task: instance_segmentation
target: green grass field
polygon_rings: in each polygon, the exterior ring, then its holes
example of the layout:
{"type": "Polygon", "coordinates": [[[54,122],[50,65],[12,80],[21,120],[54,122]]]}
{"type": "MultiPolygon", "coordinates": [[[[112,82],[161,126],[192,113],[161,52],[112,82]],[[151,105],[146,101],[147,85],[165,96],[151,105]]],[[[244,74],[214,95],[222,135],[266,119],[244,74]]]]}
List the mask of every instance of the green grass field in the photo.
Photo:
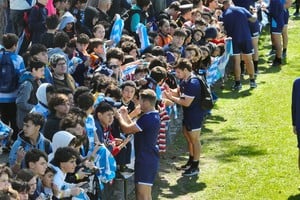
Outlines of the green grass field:
{"type": "Polygon", "coordinates": [[[279,68],[270,68],[266,55],[270,48],[270,36],[264,32],[260,40],[260,73],[257,78],[258,88],[253,90],[249,90],[248,80],[243,81],[243,89],[239,92],[232,92],[230,88],[232,84],[231,77],[226,83],[224,90],[216,89],[219,99],[211,117],[206,121],[201,135],[202,151],[200,163],[201,167],[201,174],[197,177],[192,178],[182,177],[181,172],[176,170],[175,167],[184,163],[187,159],[186,144],[181,133],[177,134],[173,144],[169,148],[164,159],[161,159],[161,166],[159,177],[155,183],[153,195],[153,199],[181,199],[186,200],[190,199],[219,200],[235,199],[242,200],[276,200],[287,199],[291,200],[300,199],[300,192],[298,188],[300,184],[300,176],[297,164],[297,155],[296,138],[292,131],[291,118],[291,91],[293,80],[300,75],[300,41],[300,20],[291,17],[289,27],[289,37],[288,56],[286,60],[286,64],[279,68]]]}

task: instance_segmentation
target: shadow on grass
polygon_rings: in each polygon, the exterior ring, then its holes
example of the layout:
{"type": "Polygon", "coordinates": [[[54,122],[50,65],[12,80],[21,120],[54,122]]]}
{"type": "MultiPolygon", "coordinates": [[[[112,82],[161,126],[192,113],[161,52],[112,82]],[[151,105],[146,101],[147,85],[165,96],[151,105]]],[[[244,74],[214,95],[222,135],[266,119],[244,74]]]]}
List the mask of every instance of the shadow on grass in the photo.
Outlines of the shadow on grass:
{"type": "Polygon", "coordinates": [[[222,162],[233,162],[238,161],[241,156],[248,157],[261,156],[266,154],[267,153],[266,150],[260,149],[259,150],[257,146],[250,145],[244,146],[239,145],[241,146],[233,147],[227,151],[226,152],[226,153],[215,156],[215,158],[222,162]]]}
{"type": "Polygon", "coordinates": [[[300,194],[296,194],[298,195],[293,195],[288,198],[288,200],[300,200],[300,194]]]}
{"type": "Polygon", "coordinates": [[[210,123],[217,124],[227,121],[228,120],[223,117],[224,116],[215,115],[211,115],[207,117],[205,121],[205,123],[210,124],[210,123]]]}
{"type": "Polygon", "coordinates": [[[176,180],[177,184],[175,185],[170,186],[167,180],[163,179],[160,179],[160,181],[159,185],[155,186],[155,191],[156,191],[153,195],[153,199],[159,199],[159,196],[162,197],[169,199],[175,199],[181,196],[183,196],[187,194],[195,193],[203,190],[207,187],[205,183],[201,182],[197,182],[197,181],[199,177],[198,176],[194,176],[192,177],[181,177],[176,180]]]}
{"type": "Polygon", "coordinates": [[[209,137],[211,138],[206,138],[201,140],[201,145],[202,143],[204,144],[206,143],[211,144],[213,142],[230,142],[234,141],[239,140],[239,138],[227,137],[209,137]]]}
{"type": "MultiPolygon", "coordinates": [[[[237,99],[247,97],[251,95],[251,91],[253,91],[249,88],[249,89],[243,89],[240,91],[231,91],[229,87],[228,89],[229,83],[228,86],[226,86],[225,90],[220,90],[219,94],[218,92],[218,97],[221,99],[237,99]]],[[[247,87],[250,87],[247,85],[243,85],[244,88],[247,87]]]]}

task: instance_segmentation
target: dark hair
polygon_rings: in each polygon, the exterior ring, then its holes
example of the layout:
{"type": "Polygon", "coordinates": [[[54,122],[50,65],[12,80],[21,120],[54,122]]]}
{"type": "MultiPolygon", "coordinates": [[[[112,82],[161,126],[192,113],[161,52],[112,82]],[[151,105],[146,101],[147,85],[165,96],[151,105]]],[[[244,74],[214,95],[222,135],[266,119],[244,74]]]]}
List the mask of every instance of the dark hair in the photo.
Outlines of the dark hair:
{"type": "Polygon", "coordinates": [[[205,0],[204,3],[205,6],[208,7],[210,3],[214,1],[215,0],[205,0]]]}
{"type": "Polygon", "coordinates": [[[124,52],[119,48],[110,48],[107,52],[106,56],[107,60],[108,61],[113,58],[115,58],[121,61],[122,62],[123,62],[124,56],[124,52]]]}
{"type": "Polygon", "coordinates": [[[2,41],[3,45],[6,49],[10,49],[11,48],[15,45],[17,45],[18,41],[18,36],[16,34],[12,33],[6,33],[8,34],[4,34],[2,38],[2,41]]]}
{"type": "Polygon", "coordinates": [[[134,74],[141,73],[147,73],[148,74],[149,73],[149,69],[146,67],[142,65],[138,65],[136,69],[135,70],[134,74]]]}
{"type": "Polygon", "coordinates": [[[39,113],[31,112],[33,113],[27,113],[23,120],[23,122],[26,122],[24,123],[31,121],[32,121],[33,124],[37,126],[40,126],[40,130],[43,126],[45,121],[43,115],[39,113]]]}
{"type": "Polygon", "coordinates": [[[114,111],[113,106],[110,104],[104,101],[103,101],[99,104],[98,105],[95,110],[95,114],[94,112],[96,119],[97,117],[97,113],[104,113],[110,111],[114,111]]]}
{"type": "Polygon", "coordinates": [[[151,51],[151,54],[154,56],[165,56],[165,52],[163,48],[163,47],[158,46],[154,46],[151,51]]]}
{"type": "Polygon", "coordinates": [[[211,24],[210,23],[212,20],[212,15],[211,14],[207,12],[203,12],[201,16],[202,16],[202,20],[203,18],[207,23],[211,24]],[[206,21],[205,15],[206,16],[208,17],[209,21],[206,21]]]}
{"type": "Polygon", "coordinates": [[[80,44],[88,44],[89,42],[89,36],[86,34],[82,33],[77,36],[77,41],[76,42],[80,44]]]}
{"type": "Polygon", "coordinates": [[[28,182],[33,178],[35,177],[35,176],[34,172],[29,169],[25,168],[23,169],[22,169],[17,173],[16,178],[17,179],[19,179],[23,181],[28,182]]]}
{"type": "Polygon", "coordinates": [[[179,11],[180,9],[180,3],[177,1],[173,1],[169,6],[168,8],[171,9],[175,9],[173,10],[179,11]]]}
{"type": "Polygon", "coordinates": [[[84,93],[79,96],[78,95],[77,102],[77,106],[82,109],[86,111],[87,110],[94,105],[94,98],[92,94],[88,92],[86,92],[84,93]]]}
{"type": "Polygon", "coordinates": [[[32,72],[33,69],[37,70],[37,69],[45,67],[46,64],[45,63],[35,59],[30,59],[29,63],[28,70],[32,72]]]}
{"type": "Polygon", "coordinates": [[[167,72],[165,68],[158,66],[154,67],[150,72],[150,77],[156,81],[158,83],[163,80],[167,77],[167,72]]]}
{"type": "Polygon", "coordinates": [[[49,172],[53,173],[54,175],[56,172],[56,171],[53,167],[49,166],[48,166],[45,171],[45,174],[49,172]]]}
{"type": "Polygon", "coordinates": [[[72,114],[76,115],[81,118],[84,119],[88,116],[87,115],[86,112],[78,107],[75,106],[71,108],[68,114],[72,114]]]}
{"type": "Polygon", "coordinates": [[[19,193],[24,192],[28,192],[30,190],[30,186],[24,181],[16,179],[13,179],[11,182],[11,184],[12,188],[18,192],[19,193]]]}
{"type": "Polygon", "coordinates": [[[57,149],[54,155],[54,157],[52,161],[52,164],[58,167],[60,167],[60,164],[63,162],[67,162],[71,160],[72,159],[77,159],[79,158],[79,154],[78,153],[74,148],[70,147],[62,147],[57,149]]]}
{"type": "Polygon", "coordinates": [[[124,59],[123,64],[124,65],[135,61],[133,56],[131,55],[124,55],[124,59]]]}
{"type": "MultiPolygon", "coordinates": [[[[73,112],[74,113],[68,113],[60,122],[60,130],[67,130],[69,128],[75,128],[77,124],[79,124],[83,127],[85,126],[85,122],[86,114],[83,118],[83,116],[73,112]]],[[[81,111],[84,112],[85,115],[85,112],[81,110],[81,111]]]]}
{"type": "Polygon", "coordinates": [[[177,28],[174,32],[174,35],[173,36],[183,37],[186,38],[187,34],[185,30],[181,28],[177,28]]]}
{"type": "Polygon", "coordinates": [[[200,46],[200,50],[202,53],[202,57],[199,63],[200,63],[199,68],[202,69],[208,69],[208,68],[211,64],[211,56],[210,49],[206,46],[200,46]],[[206,58],[204,57],[204,53],[202,52],[207,52],[208,56],[206,58]]]}
{"type": "Polygon", "coordinates": [[[29,167],[29,163],[31,162],[36,163],[40,158],[44,158],[46,161],[47,162],[48,162],[48,158],[46,154],[42,151],[38,149],[32,149],[27,152],[26,152],[25,156],[24,160],[25,158],[25,164],[28,169],[29,167]]]}
{"type": "Polygon", "coordinates": [[[144,89],[146,90],[142,90],[139,95],[139,99],[140,98],[143,100],[149,101],[152,106],[155,106],[157,98],[156,99],[156,94],[153,90],[149,89],[144,89]]]}
{"type": "Polygon", "coordinates": [[[170,23],[170,27],[174,28],[174,29],[178,28],[178,26],[175,20],[171,20],[170,23]]]}
{"type": "Polygon", "coordinates": [[[96,23],[98,24],[94,26],[92,30],[93,34],[94,33],[96,32],[98,28],[103,27],[105,30],[105,26],[103,24],[99,23],[96,23]]]}
{"type": "Polygon", "coordinates": [[[90,39],[88,48],[90,52],[93,52],[95,47],[96,48],[99,46],[104,44],[104,43],[101,39],[97,38],[93,38],[91,39],[90,39]]]}
{"type": "Polygon", "coordinates": [[[129,54],[130,52],[131,51],[135,49],[136,50],[138,50],[138,48],[136,44],[132,42],[128,41],[127,41],[123,43],[122,42],[121,48],[123,52],[129,54]]]}
{"type": "Polygon", "coordinates": [[[204,36],[204,32],[200,29],[193,29],[192,36],[193,38],[195,34],[195,33],[200,32],[202,34],[202,38],[204,36]]]}
{"type": "Polygon", "coordinates": [[[138,6],[141,8],[148,6],[151,2],[151,0],[136,0],[137,7],[138,6]]]}
{"type": "Polygon", "coordinates": [[[191,44],[187,46],[185,50],[186,51],[194,51],[195,52],[195,56],[200,58],[198,59],[200,59],[201,55],[201,51],[197,45],[191,44]]]}
{"type": "Polygon", "coordinates": [[[107,88],[110,83],[110,81],[108,77],[103,74],[99,73],[96,73],[93,77],[90,82],[90,88],[92,89],[92,93],[100,92],[106,88],[107,88]]]}
{"type": "Polygon", "coordinates": [[[68,34],[62,31],[58,31],[60,32],[56,32],[55,36],[54,34],[53,46],[55,47],[64,48],[66,46],[70,39],[68,35],[66,35],[68,34]]]}
{"type": "Polygon", "coordinates": [[[167,64],[164,60],[157,58],[155,58],[151,60],[148,67],[149,69],[150,70],[151,70],[155,67],[159,66],[165,68],[166,70],[167,66],[167,64]]]}
{"type": "Polygon", "coordinates": [[[105,96],[113,98],[115,98],[116,100],[120,100],[121,98],[121,92],[120,88],[113,84],[112,84],[108,86],[105,92],[105,96]]]}
{"type": "Polygon", "coordinates": [[[126,86],[133,87],[135,90],[137,87],[134,81],[129,80],[124,82],[123,82],[121,86],[121,90],[123,90],[126,86]]]}
{"type": "Polygon", "coordinates": [[[57,93],[59,94],[54,94],[50,99],[48,103],[48,109],[49,109],[51,113],[55,114],[56,112],[55,107],[59,105],[63,104],[67,102],[69,102],[69,101],[68,97],[64,94],[63,94],[57,93]]]}
{"type": "Polygon", "coordinates": [[[169,20],[164,18],[162,19],[160,19],[158,23],[158,27],[162,27],[164,24],[169,23],[169,20]]]}
{"type": "Polygon", "coordinates": [[[184,58],[180,58],[177,62],[174,68],[177,69],[183,70],[186,69],[190,72],[192,71],[192,64],[188,59],[184,58]]]}
{"type": "Polygon", "coordinates": [[[39,54],[41,52],[47,52],[47,47],[45,45],[38,43],[34,43],[36,44],[32,44],[32,46],[30,48],[30,55],[33,56],[39,54]]]}
{"type": "Polygon", "coordinates": [[[65,94],[66,95],[73,94],[73,91],[71,89],[67,88],[58,88],[56,91],[57,94],[65,94]]]}
{"type": "Polygon", "coordinates": [[[90,92],[90,89],[88,87],[84,86],[80,86],[75,89],[73,97],[74,97],[74,103],[77,107],[78,101],[78,97],[82,94],[88,92],[90,92]]]}
{"type": "Polygon", "coordinates": [[[195,25],[206,26],[207,26],[207,22],[202,18],[200,19],[196,19],[195,21],[195,25]]]}
{"type": "Polygon", "coordinates": [[[46,19],[46,25],[47,29],[56,29],[57,25],[58,27],[59,21],[59,20],[57,15],[50,15],[52,16],[48,16],[46,19]]]}

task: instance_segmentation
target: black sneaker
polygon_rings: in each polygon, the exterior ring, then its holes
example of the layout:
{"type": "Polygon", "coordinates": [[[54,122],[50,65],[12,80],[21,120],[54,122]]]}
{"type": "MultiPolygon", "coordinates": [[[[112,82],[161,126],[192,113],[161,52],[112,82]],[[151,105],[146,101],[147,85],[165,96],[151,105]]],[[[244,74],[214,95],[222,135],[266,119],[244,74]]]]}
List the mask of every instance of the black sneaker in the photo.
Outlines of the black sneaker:
{"type": "Polygon", "coordinates": [[[190,168],[191,166],[191,164],[189,163],[184,164],[186,165],[180,165],[182,166],[175,168],[178,170],[186,170],[190,168]]]}
{"type": "Polygon", "coordinates": [[[129,168],[126,166],[120,166],[120,167],[119,171],[122,172],[132,173],[135,171],[133,169],[129,168]]]}
{"type": "Polygon", "coordinates": [[[282,62],[276,59],[274,59],[271,65],[271,67],[277,67],[281,66],[282,63],[280,63],[282,62]]]}
{"type": "Polygon", "coordinates": [[[287,56],[287,55],[286,51],[283,51],[282,53],[282,57],[284,60],[287,56]]]}
{"type": "Polygon", "coordinates": [[[255,87],[256,89],[257,85],[255,81],[250,81],[250,88],[254,89],[255,87]]]}
{"type": "Polygon", "coordinates": [[[269,53],[268,52],[268,56],[272,56],[276,54],[276,50],[275,49],[271,49],[269,53]]]}
{"type": "Polygon", "coordinates": [[[186,171],[182,173],[182,176],[187,176],[188,177],[198,175],[200,172],[199,168],[194,168],[190,167],[189,169],[185,170],[186,171]]]}
{"type": "Polygon", "coordinates": [[[232,90],[237,91],[241,90],[242,88],[242,84],[241,83],[239,84],[235,84],[232,86],[232,90]]]}

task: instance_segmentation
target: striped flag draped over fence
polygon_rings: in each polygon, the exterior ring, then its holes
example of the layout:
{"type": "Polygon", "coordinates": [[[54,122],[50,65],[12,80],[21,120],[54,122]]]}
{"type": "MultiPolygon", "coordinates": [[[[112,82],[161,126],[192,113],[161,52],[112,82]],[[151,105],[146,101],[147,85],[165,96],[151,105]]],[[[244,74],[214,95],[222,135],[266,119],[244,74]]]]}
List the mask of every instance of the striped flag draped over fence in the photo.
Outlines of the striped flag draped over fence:
{"type": "Polygon", "coordinates": [[[231,38],[227,38],[225,41],[225,52],[222,56],[218,57],[216,57],[211,65],[208,69],[207,71],[207,75],[206,80],[207,78],[207,84],[210,85],[214,84],[217,81],[222,77],[223,77],[225,72],[225,68],[229,60],[229,58],[232,54],[233,53],[232,46],[232,40],[231,38]]]}

